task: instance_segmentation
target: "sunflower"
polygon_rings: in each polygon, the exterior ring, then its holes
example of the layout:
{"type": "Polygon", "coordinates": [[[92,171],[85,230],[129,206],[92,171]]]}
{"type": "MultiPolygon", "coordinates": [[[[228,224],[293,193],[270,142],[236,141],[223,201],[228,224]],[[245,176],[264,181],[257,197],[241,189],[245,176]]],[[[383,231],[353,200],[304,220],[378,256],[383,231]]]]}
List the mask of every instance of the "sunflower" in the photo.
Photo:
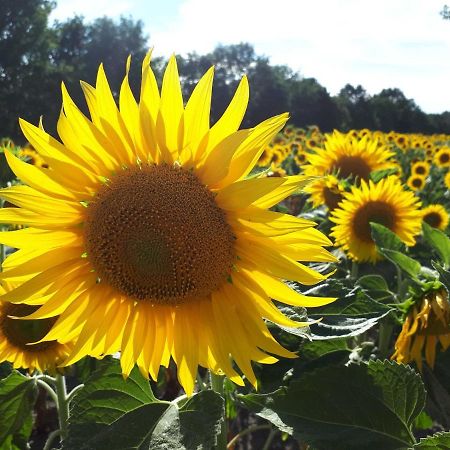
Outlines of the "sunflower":
{"type": "Polygon", "coordinates": [[[450,167],[450,148],[448,147],[441,147],[434,155],[433,162],[439,167],[450,167]]]}
{"type": "Polygon", "coordinates": [[[444,179],[444,183],[448,190],[449,188],[450,190],[450,171],[449,171],[445,174],[444,179]]]}
{"type": "Polygon", "coordinates": [[[422,370],[422,352],[425,346],[425,357],[428,364],[432,369],[434,367],[437,343],[440,342],[443,352],[450,347],[450,306],[447,293],[445,289],[441,289],[426,294],[409,312],[406,318],[401,331],[395,344],[395,353],[390,357],[400,363],[406,364],[415,361],[420,371],[422,370]]]}
{"type": "Polygon", "coordinates": [[[305,188],[305,192],[309,193],[311,196],[310,198],[315,208],[325,204],[330,211],[336,208],[341,200],[342,201],[344,192],[344,188],[338,178],[333,175],[326,175],[311,183],[305,188]]]}
{"type": "MultiPolygon", "coordinates": [[[[42,339],[48,332],[57,320],[57,317],[37,320],[24,320],[12,318],[28,316],[37,310],[38,306],[22,304],[15,304],[7,302],[0,302],[0,362],[9,361],[16,368],[28,369],[31,374],[36,369],[42,372],[46,371],[54,372],[57,365],[65,360],[69,354],[71,348],[71,344],[63,344],[54,340],[35,343],[42,339]]],[[[6,292],[1,287],[1,293],[6,292]]]]}
{"type": "Polygon", "coordinates": [[[272,148],[268,146],[262,151],[262,152],[257,162],[257,165],[261,167],[264,167],[269,165],[271,161],[272,157],[272,148]]]}
{"type": "Polygon", "coordinates": [[[39,167],[48,168],[48,166],[40,155],[33,148],[29,147],[24,147],[19,150],[18,155],[29,163],[39,167]]]}
{"type": "Polygon", "coordinates": [[[412,175],[408,178],[406,183],[408,187],[414,191],[419,191],[423,189],[426,183],[426,177],[421,175],[415,174],[413,175],[412,175]]]}
{"type": "Polygon", "coordinates": [[[306,163],[308,157],[308,153],[302,150],[299,150],[295,156],[295,161],[298,166],[300,166],[306,163]]]}
{"type": "Polygon", "coordinates": [[[371,172],[396,167],[395,163],[388,160],[395,154],[384,147],[378,147],[377,140],[371,140],[367,137],[360,140],[354,139],[351,135],[347,135],[334,131],[333,133],[326,136],[323,149],[315,148],[308,158],[309,163],[303,166],[303,170],[306,175],[325,175],[331,173],[337,173],[340,179],[344,179],[352,177],[364,180],[368,180],[371,172]]]}
{"type": "Polygon", "coordinates": [[[330,220],[336,224],[332,229],[331,235],[335,238],[336,245],[341,247],[348,253],[349,257],[357,261],[366,261],[375,262],[381,258],[371,235],[370,222],[378,223],[385,226],[398,235],[406,245],[411,246],[415,244],[415,236],[421,232],[421,214],[418,208],[421,204],[411,191],[403,191],[402,185],[395,176],[390,176],[375,184],[370,180],[368,184],[363,180],[360,187],[353,186],[351,192],[344,193],[344,199],[332,213],[330,220]]]}
{"type": "Polygon", "coordinates": [[[213,67],[202,77],[184,107],[175,56],[171,57],[165,70],[160,93],[147,56],[143,62],[140,102],[136,101],[129,86],[127,73],[121,86],[118,109],[111,92],[103,67],[99,68],[95,87],[82,82],[91,118],[84,116],[62,86],[63,108],[58,124],[59,142],[40,128],[21,120],[23,133],[49,165],[49,169],[36,168],[6,153],[11,168],[26,185],[3,189],[0,195],[20,207],[0,210],[0,223],[26,223],[27,229],[1,233],[1,242],[20,249],[14,255],[21,268],[2,271],[1,278],[20,280],[19,286],[4,295],[3,301],[42,305],[29,319],[58,318],[44,339],[65,342],[76,338],[75,347],[64,364],[71,364],[86,355],[112,354],[120,349],[122,371],[126,377],[136,363],[143,374],[156,380],[160,365],[167,366],[172,357],[177,366],[179,381],[189,396],[193,391],[198,365],[208,368],[214,373],[223,373],[240,385],[244,382],[231,360],[254,386],[257,382],[250,362],[273,363],[276,356],[295,357],[272,337],[263,318],[287,326],[305,326],[287,318],[274,306],[273,299],[292,305],[317,306],[332,302],[331,298],[307,297],[289,288],[282,280],[294,280],[308,286],[327,278],[303,263],[311,261],[331,262],[336,260],[324,247],[331,243],[310,221],[268,210],[273,206],[302,187],[308,180],[305,176],[246,178],[271,140],[284,125],[288,117],[286,113],[269,119],[250,129],[238,130],[248,103],[248,83],[244,76],[223,116],[210,128],[209,120],[213,67]]]}
{"type": "Polygon", "coordinates": [[[441,230],[445,230],[449,223],[449,215],[443,205],[437,204],[432,204],[423,209],[422,210],[422,220],[431,226],[437,228],[441,230]]]}
{"type": "Polygon", "coordinates": [[[412,164],[411,169],[411,174],[414,175],[418,175],[424,177],[428,176],[428,175],[430,171],[430,165],[425,161],[417,161],[412,164]]]}

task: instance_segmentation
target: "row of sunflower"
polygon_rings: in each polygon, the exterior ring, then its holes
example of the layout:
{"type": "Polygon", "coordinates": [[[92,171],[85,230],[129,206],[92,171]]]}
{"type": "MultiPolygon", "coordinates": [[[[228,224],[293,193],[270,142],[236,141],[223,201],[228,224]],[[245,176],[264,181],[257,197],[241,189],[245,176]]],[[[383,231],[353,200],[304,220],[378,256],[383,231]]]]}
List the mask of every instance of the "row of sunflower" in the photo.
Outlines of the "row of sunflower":
{"type": "Polygon", "coordinates": [[[4,140],[3,156],[18,180],[2,169],[2,260],[0,314],[0,448],[50,448],[108,450],[131,448],[172,449],[294,448],[359,450],[362,445],[371,449],[425,448],[430,442],[447,443],[449,435],[441,432],[418,443],[419,436],[450,427],[450,419],[435,405],[436,392],[450,391],[442,375],[449,352],[435,352],[450,347],[449,267],[450,241],[447,236],[449,136],[425,136],[365,131],[323,134],[315,127],[304,130],[285,125],[288,114],[273,117],[252,128],[238,131],[250,96],[245,76],[222,117],[212,127],[209,121],[213,68],[204,75],[185,104],[174,56],[169,60],[160,90],[150,65],[150,54],[143,60],[141,97],[138,103],[124,77],[117,106],[101,65],[95,86],[82,83],[91,118],[80,112],[63,85],[63,108],[58,124],[59,141],[48,134],[42,125],[19,122],[30,145],[22,148],[4,140]],[[47,420],[54,409],[58,420],[47,420]],[[426,410],[424,380],[429,397],[426,410]]]}

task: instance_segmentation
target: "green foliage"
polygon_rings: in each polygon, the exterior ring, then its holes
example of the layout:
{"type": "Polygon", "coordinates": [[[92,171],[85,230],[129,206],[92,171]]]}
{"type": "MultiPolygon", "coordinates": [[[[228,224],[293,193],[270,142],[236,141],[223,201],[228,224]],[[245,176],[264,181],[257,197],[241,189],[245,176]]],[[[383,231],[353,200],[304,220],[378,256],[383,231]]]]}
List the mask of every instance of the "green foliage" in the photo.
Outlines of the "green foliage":
{"type": "Polygon", "coordinates": [[[245,406],[271,422],[281,430],[294,435],[312,445],[318,450],[327,450],[331,448],[338,450],[359,450],[363,448],[370,450],[388,450],[401,449],[415,445],[415,440],[411,431],[412,423],[421,411],[425,401],[425,393],[420,377],[409,367],[385,361],[375,361],[367,365],[343,367],[328,367],[304,374],[294,381],[287,387],[270,394],[250,394],[239,397],[245,406]]]}
{"type": "Polygon", "coordinates": [[[394,251],[403,252],[406,250],[406,246],[396,234],[386,227],[380,224],[376,223],[371,223],[371,234],[374,241],[379,249],[386,249],[394,251]]]}
{"type": "Polygon", "coordinates": [[[337,301],[324,306],[310,310],[309,318],[315,320],[320,320],[319,322],[310,326],[312,339],[317,340],[327,339],[346,338],[359,335],[371,328],[390,312],[391,308],[375,300],[370,297],[358,287],[349,287],[350,282],[345,280],[329,280],[319,286],[308,291],[308,295],[318,295],[337,296],[337,301]]]}
{"type": "Polygon", "coordinates": [[[34,379],[23,376],[19,372],[15,371],[8,376],[0,381],[0,449],[13,448],[23,448],[28,439],[31,432],[32,424],[32,418],[31,414],[36,398],[38,390],[34,379]]]}
{"type": "Polygon", "coordinates": [[[423,225],[423,234],[425,241],[438,255],[442,264],[447,268],[450,266],[450,240],[448,236],[440,230],[436,228],[430,226],[424,222],[423,225]]]}
{"type": "Polygon", "coordinates": [[[414,446],[414,449],[423,450],[450,450],[450,432],[442,432],[432,435],[420,440],[420,442],[414,446]]]}
{"type": "Polygon", "coordinates": [[[94,373],[77,395],[72,404],[69,425],[69,435],[63,446],[64,450],[96,450],[100,448],[107,448],[111,450],[144,449],[210,449],[215,443],[216,437],[220,430],[224,405],[221,396],[211,391],[202,391],[182,403],[158,401],[154,396],[146,379],[141,376],[138,370],[134,369],[128,378],[124,381],[118,361],[112,362],[94,373]]]}

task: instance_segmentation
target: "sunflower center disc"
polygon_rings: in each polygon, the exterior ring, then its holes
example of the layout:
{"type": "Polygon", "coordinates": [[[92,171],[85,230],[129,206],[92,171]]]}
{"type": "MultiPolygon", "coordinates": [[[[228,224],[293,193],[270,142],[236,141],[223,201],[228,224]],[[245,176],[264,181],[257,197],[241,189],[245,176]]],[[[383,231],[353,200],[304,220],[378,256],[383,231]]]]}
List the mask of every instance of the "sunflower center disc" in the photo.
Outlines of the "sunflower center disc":
{"type": "Polygon", "coordinates": [[[341,156],[335,163],[332,168],[332,171],[339,171],[339,178],[345,179],[351,176],[360,178],[361,179],[368,180],[370,175],[371,169],[367,163],[362,157],[356,156],[341,156]]]}
{"type": "Polygon", "coordinates": [[[0,319],[0,327],[8,342],[17,347],[28,352],[38,352],[46,350],[57,344],[57,341],[48,341],[32,345],[26,345],[40,340],[48,333],[56,321],[57,317],[46,319],[30,320],[13,319],[7,316],[24,317],[29,315],[37,310],[40,306],[34,306],[22,304],[8,304],[3,307],[0,319]]]}
{"type": "Polygon", "coordinates": [[[427,214],[423,217],[423,219],[424,221],[431,226],[437,228],[441,225],[442,219],[441,215],[436,212],[431,212],[427,214]]]}
{"type": "Polygon", "coordinates": [[[221,285],[229,275],[234,261],[234,236],[223,211],[216,204],[213,193],[206,188],[192,172],[181,168],[162,164],[130,168],[115,176],[100,189],[94,201],[89,204],[85,229],[85,238],[88,256],[101,281],[106,282],[124,294],[137,300],[146,300],[160,304],[179,304],[189,299],[207,296],[221,285]]]}
{"type": "Polygon", "coordinates": [[[370,222],[378,223],[392,230],[395,224],[395,213],[393,209],[390,205],[380,201],[371,201],[362,206],[356,213],[354,219],[354,232],[359,239],[366,242],[373,242],[371,231],[370,222]]]}

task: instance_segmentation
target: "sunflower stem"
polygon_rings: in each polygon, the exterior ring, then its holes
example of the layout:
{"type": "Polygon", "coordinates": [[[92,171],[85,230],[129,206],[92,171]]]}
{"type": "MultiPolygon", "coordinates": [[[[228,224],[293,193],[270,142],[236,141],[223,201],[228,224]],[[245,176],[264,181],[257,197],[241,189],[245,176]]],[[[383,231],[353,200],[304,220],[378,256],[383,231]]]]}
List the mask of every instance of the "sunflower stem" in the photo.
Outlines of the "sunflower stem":
{"type": "Polygon", "coordinates": [[[401,303],[403,294],[403,290],[402,273],[401,269],[396,264],[397,278],[397,294],[396,299],[398,303],[401,303]]]}
{"type": "Polygon", "coordinates": [[[274,438],[278,431],[277,429],[271,428],[270,432],[268,436],[264,445],[263,450],[269,450],[271,444],[274,438]]]}
{"type": "MultiPolygon", "coordinates": [[[[225,414],[226,409],[224,404],[223,413],[223,421],[222,421],[220,434],[217,437],[217,443],[216,450],[227,450],[227,435],[226,412],[225,414]]],[[[211,382],[211,386],[212,390],[222,396],[225,403],[224,390],[224,376],[215,374],[212,372],[210,372],[211,382]]]]}
{"type": "MultiPolygon", "coordinates": [[[[227,449],[232,449],[235,443],[240,439],[248,434],[255,432],[255,431],[268,429],[273,431],[272,426],[271,424],[263,424],[259,425],[254,425],[247,428],[241,431],[234,436],[230,441],[227,446],[227,449]]],[[[270,439],[269,444],[270,446],[270,443],[273,438],[270,439]]],[[[267,438],[266,443],[266,445],[268,440],[267,438]]]]}
{"type": "Polygon", "coordinates": [[[43,448],[43,450],[50,450],[55,439],[56,438],[61,435],[61,431],[59,429],[53,431],[49,434],[46,442],[43,448]]]}
{"type": "Polygon", "coordinates": [[[41,379],[37,378],[36,379],[36,383],[44,389],[49,395],[55,403],[57,406],[58,404],[58,399],[57,395],[52,387],[46,382],[41,379]]]}
{"type": "Polygon", "coordinates": [[[356,280],[358,276],[358,264],[357,262],[353,260],[352,263],[351,268],[351,272],[350,276],[351,278],[356,280]]]}
{"type": "Polygon", "coordinates": [[[56,392],[58,401],[57,405],[59,422],[61,437],[62,441],[67,438],[67,432],[69,413],[69,405],[66,386],[65,378],[63,375],[57,374],[55,378],[56,380],[56,392]]]}
{"type": "Polygon", "coordinates": [[[379,355],[381,359],[387,358],[389,354],[389,347],[392,334],[393,330],[393,324],[385,320],[380,323],[379,331],[378,344],[378,349],[379,355]]]}

